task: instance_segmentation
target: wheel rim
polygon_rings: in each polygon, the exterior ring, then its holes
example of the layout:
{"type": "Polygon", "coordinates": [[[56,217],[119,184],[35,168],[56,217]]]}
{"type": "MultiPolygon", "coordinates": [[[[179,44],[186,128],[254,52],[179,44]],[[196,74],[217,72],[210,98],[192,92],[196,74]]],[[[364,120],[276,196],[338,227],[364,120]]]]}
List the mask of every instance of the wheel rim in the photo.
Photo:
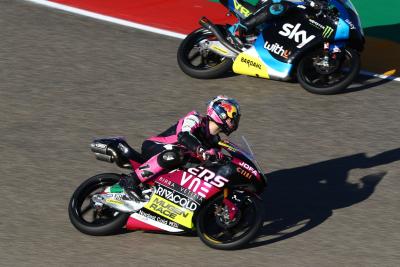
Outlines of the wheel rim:
{"type": "Polygon", "coordinates": [[[74,198],[72,205],[74,212],[75,216],[77,216],[81,222],[87,225],[94,226],[100,226],[108,224],[114,221],[120,214],[119,212],[105,205],[98,209],[94,207],[91,199],[93,195],[103,192],[105,188],[116,183],[115,179],[109,178],[111,179],[100,179],[94,183],[90,184],[81,191],[78,196],[74,198]]]}
{"type": "Polygon", "coordinates": [[[223,197],[218,197],[212,204],[208,206],[203,218],[199,226],[205,238],[210,241],[214,243],[224,243],[222,244],[232,243],[245,237],[252,229],[257,220],[257,212],[255,204],[250,198],[247,198],[241,208],[240,217],[237,223],[233,224],[235,226],[223,228],[220,223],[220,218],[216,215],[215,208],[223,206],[222,201],[223,197]]]}
{"type": "Polygon", "coordinates": [[[191,42],[186,48],[184,53],[184,57],[189,65],[194,69],[199,70],[207,70],[215,67],[223,63],[226,58],[220,56],[207,49],[202,48],[202,42],[212,41],[217,39],[211,34],[203,34],[191,42]]]}
{"type": "Polygon", "coordinates": [[[315,62],[319,60],[318,58],[322,57],[321,53],[312,54],[308,56],[304,59],[300,73],[303,81],[310,85],[314,87],[323,88],[329,88],[333,87],[347,79],[348,76],[351,75],[354,64],[354,59],[352,55],[346,50],[342,56],[339,60],[337,68],[334,72],[327,74],[323,74],[319,71],[315,65],[315,62]]]}

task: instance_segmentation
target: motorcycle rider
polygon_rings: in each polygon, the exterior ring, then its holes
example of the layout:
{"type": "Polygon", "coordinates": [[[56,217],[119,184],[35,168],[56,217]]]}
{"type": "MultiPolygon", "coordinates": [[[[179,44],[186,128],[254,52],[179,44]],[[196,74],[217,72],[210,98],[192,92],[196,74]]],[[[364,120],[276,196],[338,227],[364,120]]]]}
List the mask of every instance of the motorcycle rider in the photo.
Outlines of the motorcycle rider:
{"type": "MultiPolygon", "coordinates": [[[[240,24],[245,30],[250,31],[259,25],[268,21],[276,19],[281,17],[287,14],[290,9],[293,8],[298,7],[298,5],[294,4],[300,2],[297,0],[262,0],[258,3],[259,9],[241,21],[240,24]]],[[[323,7],[327,3],[323,1],[307,0],[303,4],[313,8],[317,11],[321,9],[322,5],[323,7]]]]}
{"type": "Polygon", "coordinates": [[[206,116],[201,116],[197,111],[192,111],[172,126],[157,136],[145,140],[142,145],[142,155],[146,161],[130,175],[122,177],[119,184],[125,191],[130,198],[138,200],[143,200],[142,189],[143,183],[147,182],[161,173],[175,169],[185,163],[182,153],[182,146],[191,152],[196,157],[202,160],[207,160],[210,156],[220,158],[224,156],[218,147],[220,139],[219,133],[222,132],[228,135],[238,128],[240,117],[241,116],[239,103],[235,99],[220,95],[210,101],[207,108],[206,116]]]}
{"type": "Polygon", "coordinates": [[[260,8],[252,14],[247,17],[241,21],[241,26],[247,30],[247,31],[251,31],[253,29],[257,26],[270,20],[275,19],[284,15],[288,10],[291,6],[290,1],[286,0],[261,0],[259,4],[260,8]]]}

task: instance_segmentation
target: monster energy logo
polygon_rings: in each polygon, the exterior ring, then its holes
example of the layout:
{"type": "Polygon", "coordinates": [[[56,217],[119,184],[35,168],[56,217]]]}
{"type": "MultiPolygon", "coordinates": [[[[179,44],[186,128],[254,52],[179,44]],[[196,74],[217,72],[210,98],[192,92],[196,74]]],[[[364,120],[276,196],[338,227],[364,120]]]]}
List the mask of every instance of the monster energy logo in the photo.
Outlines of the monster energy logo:
{"type": "Polygon", "coordinates": [[[323,34],[322,34],[324,38],[329,38],[332,34],[334,31],[334,29],[329,26],[326,26],[323,31],[323,34]]]}

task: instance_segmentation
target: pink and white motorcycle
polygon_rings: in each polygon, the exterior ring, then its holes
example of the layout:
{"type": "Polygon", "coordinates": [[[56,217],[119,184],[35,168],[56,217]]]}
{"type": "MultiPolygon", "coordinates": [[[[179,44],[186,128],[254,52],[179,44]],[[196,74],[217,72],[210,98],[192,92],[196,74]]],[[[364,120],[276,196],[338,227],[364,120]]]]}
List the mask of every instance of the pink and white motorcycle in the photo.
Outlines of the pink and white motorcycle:
{"type": "MultiPolygon", "coordinates": [[[[245,144],[242,148],[227,140],[219,142],[220,147],[226,152],[222,160],[200,162],[192,158],[188,160],[186,165],[180,168],[158,176],[142,188],[146,201],[134,201],[127,197],[122,188],[117,184],[122,175],[113,173],[98,174],[88,179],[77,188],[72,197],[69,204],[69,216],[72,224],[83,233],[91,235],[109,235],[124,230],[137,230],[179,233],[197,233],[203,242],[210,247],[218,249],[236,249],[250,242],[256,235],[263,221],[263,211],[259,195],[266,186],[266,179],[257,162],[245,138],[242,137],[245,144]]],[[[99,160],[115,163],[120,167],[130,169],[136,169],[143,161],[141,155],[129,146],[123,138],[107,138],[92,141],[91,148],[99,160]]]]}

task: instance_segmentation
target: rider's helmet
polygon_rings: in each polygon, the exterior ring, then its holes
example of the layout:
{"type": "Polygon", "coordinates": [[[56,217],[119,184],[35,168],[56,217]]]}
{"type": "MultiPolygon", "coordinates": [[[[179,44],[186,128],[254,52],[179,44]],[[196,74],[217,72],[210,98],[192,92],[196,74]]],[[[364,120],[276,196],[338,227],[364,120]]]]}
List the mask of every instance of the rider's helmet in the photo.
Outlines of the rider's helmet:
{"type": "Polygon", "coordinates": [[[238,127],[241,114],[240,113],[240,106],[238,102],[234,99],[223,95],[219,95],[210,101],[207,108],[207,114],[208,118],[216,123],[221,129],[224,134],[228,135],[237,129],[238,127]]]}

